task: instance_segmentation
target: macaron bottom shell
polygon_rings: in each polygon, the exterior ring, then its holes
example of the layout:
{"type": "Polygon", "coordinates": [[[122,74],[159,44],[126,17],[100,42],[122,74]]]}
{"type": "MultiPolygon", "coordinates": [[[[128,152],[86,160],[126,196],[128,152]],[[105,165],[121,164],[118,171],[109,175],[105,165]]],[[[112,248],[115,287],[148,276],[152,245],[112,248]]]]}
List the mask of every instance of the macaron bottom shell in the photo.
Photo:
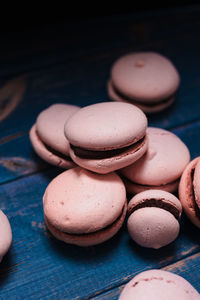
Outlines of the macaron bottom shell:
{"type": "Polygon", "coordinates": [[[51,164],[66,169],[75,167],[76,165],[71,159],[70,157],[66,155],[66,156],[64,159],[62,153],[55,152],[55,153],[49,150],[45,144],[42,141],[37,133],[36,126],[34,123],[30,131],[30,139],[33,147],[35,151],[42,159],[51,164]]]}
{"type": "Polygon", "coordinates": [[[53,226],[48,220],[46,216],[45,217],[44,215],[46,224],[50,232],[58,239],[67,243],[85,247],[89,246],[93,246],[104,242],[108,240],[114,236],[119,230],[122,226],[126,215],[127,207],[127,203],[125,203],[121,215],[111,224],[107,226],[107,227],[95,232],[93,232],[86,234],[71,234],[62,231],[53,226]]]}
{"type": "Polygon", "coordinates": [[[133,144],[133,146],[128,149],[120,154],[108,158],[98,159],[93,158],[93,159],[86,158],[82,158],[77,156],[71,148],[70,150],[70,155],[73,161],[78,165],[84,168],[97,173],[102,174],[106,174],[116,170],[120,169],[133,163],[138,159],[146,152],[147,148],[147,139],[145,136],[141,143],[137,144],[137,146],[133,144]]]}
{"type": "Polygon", "coordinates": [[[139,184],[132,182],[126,178],[122,176],[122,178],[126,187],[127,191],[131,194],[133,194],[133,195],[141,192],[144,191],[148,190],[153,189],[157,190],[158,189],[172,193],[178,189],[179,183],[179,179],[174,181],[170,183],[165,184],[156,186],[146,185],[139,184]]]}
{"type": "Polygon", "coordinates": [[[108,88],[107,86],[109,98],[114,101],[129,103],[131,103],[139,108],[144,112],[149,114],[159,112],[169,107],[173,103],[175,99],[175,95],[173,95],[166,100],[168,101],[161,101],[157,103],[152,106],[147,104],[145,105],[144,103],[140,103],[140,100],[136,100],[127,98],[126,96],[122,97],[122,95],[117,93],[113,86],[112,82],[110,79],[108,82],[108,88]]]}

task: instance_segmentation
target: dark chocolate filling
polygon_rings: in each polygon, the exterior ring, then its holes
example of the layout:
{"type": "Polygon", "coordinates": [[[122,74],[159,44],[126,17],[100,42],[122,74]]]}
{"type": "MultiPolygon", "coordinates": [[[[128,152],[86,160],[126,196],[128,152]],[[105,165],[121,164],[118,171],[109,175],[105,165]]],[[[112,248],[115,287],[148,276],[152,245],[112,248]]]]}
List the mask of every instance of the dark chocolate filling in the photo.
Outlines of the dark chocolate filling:
{"type": "Polygon", "coordinates": [[[59,157],[65,160],[67,160],[71,162],[72,162],[72,160],[70,156],[65,155],[62,153],[54,149],[43,142],[44,145],[47,149],[49,151],[54,154],[54,155],[59,157]]]}
{"type": "MultiPolygon", "coordinates": [[[[80,147],[74,146],[71,143],[70,145],[76,156],[80,157],[81,158],[96,159],[100,159],[109,158],[120,154],[130,149],[134,146],[137,147],[141,144],[142,144],[145,138],[145,135],[144,137],[135,143],[125,147],[116,149],[106,150],[97,150],[99,151],[93,150],[88,150],[80,147]]],[[[138,151],[139,149],[139,148],[135,150],[138,151]]]]}
{"type": "Polygon", "coordinates": [[[191,176],[191,184],[192,182],[191,187],[191,193],[193,204],[194,209],[196,216],[196,217],[200,219],[200,210],[197,204],[196,205],[194,190],[193,184],[194,176],[195,166],[191,171],[190,178],[191,176]]]}
{"type": "Polygon", "coordinates": [[[176,219],[178,220],[179,218],[180,212],[176,206],[170,203],[167,203],[164,198],[157,199],[153,198],[149,198],[151,199],[145,199],[140,203],[132,207],[128,210],[128,214],[129,216],[135,211],[141,208],[150,207],[157,207],[168,211],[172,214],[173,214],[176,219]]]}
{"type": "Polygon", "coordinates": [[[65,160],[67,160],[71,162],[72,162],[72,161],[71,157],[68,156],[63,154],[63,153],[60,152],[54,149],[42,141],[36,129],[36,133],[38,137],[46,149],[50,152],[54,154],[54,155],[59,157],[65,160]]]}
{"type": "Polygon", "coordinates": [[[139,105],[139,104],[143,105],[147,107],[155,107],[163,103],[163,104],[168,102],[174,95],[175,97],[175,93],[166,98],[163,99],[158,102],[153,101],[149,102],[146,102],[141,100],[137,100],[128,96],[127,96],[122,93],[115,87],[113,83],[111,83],[113,88],[113,89],[118,96],[124,99],[129,102],[133,102],[139,105]]]}

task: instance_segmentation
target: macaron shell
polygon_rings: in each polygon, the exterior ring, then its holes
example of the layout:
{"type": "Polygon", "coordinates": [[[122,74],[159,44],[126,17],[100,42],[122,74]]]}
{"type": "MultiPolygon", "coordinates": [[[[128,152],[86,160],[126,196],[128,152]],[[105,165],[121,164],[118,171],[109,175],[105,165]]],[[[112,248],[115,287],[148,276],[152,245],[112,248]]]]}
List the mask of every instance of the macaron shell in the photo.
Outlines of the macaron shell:
{"type": "Polygon", "coordinates": [[[151,248],[158,249],[170,243],[175,240],[179,233],[180,226],[178,222],[173,215],[169,212],[163,209],[155,207],[145,207],[147,208],[142,208],[135,211],[130,215],[127,224],[129,233],[132,238],[135,242],[141,246],[151,248]]]}
{"type": "Polygon", "coordinates": [[[145,105],[138,102],[134,102],[134,99],[131,101],[121,97],[121,96],[117,94],[113,88],[111,80],[109,80],[108,85],[108,94],[110,99],[116,101],[120,102],[131,103],[135,105],[139,108],[144,112],[149,114],[151,113],[155,113],[163,110],[170,106],[174,101],[175,100],[175,96],[171,96],[168,101],[167,101],[163,103],[161,102],[160,104],[159,101],[156,105],[152,106],[149,106],[148,103],[145,105]]]}
{"type": "Polygon", "coordinates": [[[153,186],[164,185],[172,182],[178,179],[181,175],[184,169],[190,160],[190,155],[189,151],[187,147],[181,140],[181,139],[174,134],[166,130],[158,128],[149,127],[147,129],[148,147],[147,151],[143,157],[133,164],[121,170],[121,174],[132,182],[140,184],[153,186]]]}
{"type": "Polygon", "coordinates": [[[46,220],[47,227],[56,238],[63,241],[67,243],[74,244],[80,246],[86,247],[89,246],[93,246],[104,242],[113,237],[119,230],[123,224],[126,214],[127,204],[125,203],[122,214],[121,215],[112,225],[105,228],[99,231],[93,233],[81,235],[74,234],[68,234],[59,230],[54,227],[46,220]]]}
{"type": "Polygon", "coordinates": [[[130,194],[134,195],[147,190],[154,189],[160,189],[164,191],[172,193],[173,192],[177,190],[179,185],[179,180],[174,181],[170,183],[163,185],[154,186],[142,185],[135,183],[132,182],[124,177],[125,178],[122,178],[124,182],[126,189],[130,194]]]}
{"type": "Polygon", "coordinates": [[[42,159],[51,164],[54,165],[58,166],[65,169],[71,168],[76,166],[76,165],[66,154],[66,159],[64,159],[61,157],[57,156],[53,153],[49,151],[40,139],[38,135],[37,136],[36,125],[34,124],[31,129],[29,134],[30,140],[35,151],[42,159]]]}
{"type": "Polygon", "coordinates": [[[64,135],[64,125],[67,120],[76,112],[80,109],[80,107],[72,105],[59,103],[50,106],[39,114],[36,121],[36,129],[41,140],[49,146],[58,151],[64,154],[68,154],[69,152],[69,143],[64,135]]]}
{"type": "Polygon", "coordinates": [[[195,211],[195,207],[193,201],[194,195],[193,184],[191,176],[192,170],[194,170],[197,164],[200,160],[200,157],[197,157],[190,162],[185,169],[181,177],[179,185],[179,198],[182,204],[184,210],[186,214],[193,224],[200,228],[200,220],[197,216],[195,211]]]}
{"type": "Polygon", "coordinates": [[[162,270],[151,269],[151,270],[145,271],[137,275],[131,280],[126,285],[121,294],[118,300],[146,300],[148,294],[148,300],[164,300],[168,299],[179,300],[199,300],[200,296],[199,294],[189,282],[182,277],[176,274],[162,270]]]}
{"type": "Polygon", "coordinates": [[[6,253],[11,245],[12,239],[12,232],[10,224],[8,219],[6,215],[0,210],[0,261],[1,261],[3,257],[6,253]]]}
{"type": "Polygon", "coordinates": [[[169,204],[175,207],[179,212],[179,218],[182,212],[182,206],[178,198],[174,195],[168,192],[161,190],[147,190],[149,191],[144,191],[134,196],[129,202],[128,207],[128,211],[132,209],[132,208],[145,201],[147,201],[151,199],[159,200],[161,199],[164,205],[165,204],[169,204]]]}
{"type": "Polygon", "coordinates": [[[114,173],[103,175],[95,174],[78,167],[64,172],[51,181],[46,190],[43,198],[44,214],[49,223],[59,230],[71,234],[83,234],[94,232],[106,227],[113,223],[121,214],[126,202],[126,193],[124,185],[122,181],[118,175],[114,173]]]}
{"type": "Polygon", "coordinates": [[[136,152],[135,146],[133,144],[133,147],[129,149],[118,155],[113,156],[113,157],[102,159],[91,159],[81,158],[75,155],[74,151],[70,148],[70,155],[73,161],[78,165],[84,168],[97,173],[102,174],[106,174],[122,168],[129,165],[133,163],[141,157],[146,152],[147,148],[147,139],[145,138],[142,144],[138,147],[136,152]]]}
{"type": "Polygon", "coordinates": [[[65,126],[65,134],[70,143],[75,146],[90,150],[107,150],[125,147],[134,143],[141,139],[146,134],[147,119],[144,113],[137,107],[127,103],[115,102],[104,102],[88,106],[81,109],[75,114],[70,119],[65,126]]]}
{"type": "Polygon", "coordinates": [[[178,87],[180,82],[180,78],[178,73],[176,69],[170,60],[163,56],[157,53],[151,52],[137,52],[135,53],[131,53],[120,58],[115,62],[113,66],[111,71],[111,75],[112,81],[114,85],[119,91],[127,96],[135,99],[149,102],[154,101],[159,101],[168,97],[172,95],[176,91],[178,87]]]}
{"type": "Polygon", "coordinates": [[[200,179],[199,181],[200,175],[200,161],[199,159],[195,168],[194,175],[193,185],[194,189],[195,201],[199,208],[200,210],[200,179]]]}

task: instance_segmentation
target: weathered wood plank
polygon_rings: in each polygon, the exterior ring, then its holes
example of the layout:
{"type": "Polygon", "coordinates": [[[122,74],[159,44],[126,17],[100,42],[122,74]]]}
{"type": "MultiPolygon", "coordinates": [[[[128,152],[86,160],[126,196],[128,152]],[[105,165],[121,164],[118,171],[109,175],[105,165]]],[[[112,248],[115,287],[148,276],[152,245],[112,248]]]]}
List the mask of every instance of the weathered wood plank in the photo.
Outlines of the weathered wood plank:
{"type": "MultiPolygon", "coordinates": [[[[185,259],[181,260],[176,263],[175,263],[163,268],[164,270],[172,272],[179,275],[183,277],[191,283],[199,292],[200,294],[200,275],[199,271],[200,259],[200,253],[197,253],[185,259]]],[[[97,300],[107,300],[111,299],[116,300],[118,299],[121,292],[125,285],[122,285],[118,287],[101,294],[99,296],[93,297],[92,298],[92,299],[97,300]]],[[[138,273],[134,273],[134,275],[130,277],[132,278],[138,273]]]]}
{"type": "Polygon", "coordinates": [[[144,249],[138,246],[129,238],[125,224],[121,231],[111,240],[99,246],[84,248],[80,248],[75,246],[67,245],[54,239],[46,229],[43,218],[42,201],[42,196],[49,181],[57,175],[59,171],[53,169],[39,174],[26,177],[21,179],[1,186],[0,193],[0,206],[7,215],[11,223],[13,231],[13,243],[8,255],[6,256],[1,265],[0,274],[2,281],[0,292],[0,298],[12,299],[13,295],[17,295],[20,300],[25,298],[32,299],[38,298],[45,299],[77,299],[86,298],[97,293],[111,289],[122,284],[132,276],[140,271],[151,268],[160,268],[197,252],[200,250],[198,235],[198,231],[188,220],[182,220],[182,229],[179,238],[172,244],[159,250],[144,249]]]}

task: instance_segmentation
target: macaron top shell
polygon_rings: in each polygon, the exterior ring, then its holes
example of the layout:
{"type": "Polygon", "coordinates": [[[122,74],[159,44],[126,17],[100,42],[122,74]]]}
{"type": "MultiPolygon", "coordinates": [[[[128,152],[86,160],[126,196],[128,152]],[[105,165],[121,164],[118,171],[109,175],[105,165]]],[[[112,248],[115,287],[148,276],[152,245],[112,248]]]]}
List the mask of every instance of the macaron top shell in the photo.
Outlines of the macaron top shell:
{"type": "Polygon", "coordinates": [[[38,116],[36,122],[36,129],[41,140],[49,146],[58,151],[64,154],[70,153],[69,152],[69,143],[64,135],[64,125],[67,120],[76,112],[81,108],[78,107],[73,105],[65,104],[54,104],[49,107],[41,112],[38,116]]]}
{"type": "MultiPolygon", "coordinates": [[[[161,200],[162,203],[163,204],[158,207],[163,208],[168,205],[169,205],[173,207],[179,212],[178,217],[180,217],[182,210],[182,206],[178,198],[172,194],[168,192],[162,190],[158,190],[154,189],[156,190],[150,190],[144,191],[135,195],[130,201],[128,205],[128,213],[129,213],[136,207],[138,207],[142,205],[143,202],[144,204],[144,208],[146,203],[146,207],[148,207],[148,201],[153,200],[157,201],[161,200]]],[[[154,205],[155,207],[157,206],[155,205],[154,205]]]]}
{"type": "Polygon", "coordinates": [[[134,99],[149,102],[152,100],[153,102],[160,101],[160,99],[164,99],[172,95],[176,91],[178,87],[180,82],[180,78],[178,73],[176,69],[170,60],[163,56],[157,53],[151,52],[137,52],[128,54],[118,59],[114,64],[111,71],[111,76],[113,85],[122,93],[127,96],[134,99]]]}
{"type": "Polygon", "coordinates": [[[113,223],[121,214],[126,201],[126,193],[124,185],[122,181],[118,175],[114,173],[110,173],[105,175],[101,175],[93,173],[78,167],[64,172],[55,178],[48,186],[45,192],[43,200],[44,208],[44,213],[50,223],[58,229],[65,232],[74,234],[88,233],[97,231],[113,223]]]}
{"type": "Polygon", "coordinates": [[[158,128],[149,127],[147,128],[148,148],[147,152],[138,160],[133,164],[123,169],[122,169],[121,173],[127,178],[133,182],[140,184],[151,185],[163,185],[178,179],[181,175],[184,169],[190,160],[190,154],[188,149],[186,145],[174,134],[166,130],[158,128]]]}
{"type": "Polygon", "coordinates": [[[65,126],[65,134],[70,143],[75,146],[92,150],[106,150],[120,148],[130,145],[139,140],[145,135],[147,124],[147,119],[144,113],[134,105],[125,103],[111,102],[104,102],[85,107],[81,109],[75,114],[70,119],[65,126]]]}
{"type": "Polygon", "coordinates": [[[167,271],[154,269],[152,270],[145,271],[137,275],[131,280],[129,282],[125,287],[120,295],[119,300],[147,300],[145,299],[152,300],[164,300],[168,299],[179,300],[200,300],[200,295],[190,283],[182,277],[173,273],[167,271]]]}

